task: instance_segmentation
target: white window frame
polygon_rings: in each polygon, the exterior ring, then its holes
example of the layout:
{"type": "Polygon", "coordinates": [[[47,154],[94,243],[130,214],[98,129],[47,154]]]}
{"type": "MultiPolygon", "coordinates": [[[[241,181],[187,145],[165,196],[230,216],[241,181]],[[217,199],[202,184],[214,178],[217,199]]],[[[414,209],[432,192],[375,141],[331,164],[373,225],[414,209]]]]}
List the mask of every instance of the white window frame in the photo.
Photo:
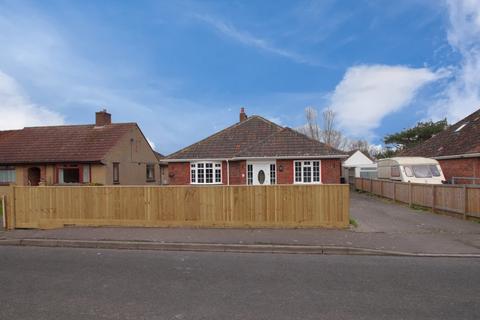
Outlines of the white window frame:
{"type": "Polygon", "coordinates": [[[222,184],[223,179],[222,174],[222,161],[197,161],[195,162],[190,162],[190,184],[207,185],[217,185],[222,184]],[[206,169],[208,164],[209,169],[211,164],[212,174],[212,182],[206,182],[207,176],[206,169]],[[203,172],[203,182],[198,182],[199,174],[199,169],[202,170],[203,172]],[[220,182],[217,178],[219,172],[220,182]],[[199,168],[199,163],[201,167],[199,168]]]}
{"type": "Polygon", "coordinates": [[[16,168],[13,166],[0,166],[0,171],[2,171],[2,181],[0,181],[0,185],[4,185],[17,182],[16,181],[16,168]]]}
{"type": "Polygon", "coordinates": [[[321,160],[313,159],[315,160],[297,160],[293,161],[293,183],[296,184],[322,184],[321,160]],[[304,182],[304,171],[305,166],[310,168],[311,180],[310,182],[304,182]],[[314,181],[314,162],[318,162],[319,181],[314,181]],[[296,181],[296,172],[297,164],[300,164],[300,175],[301,181],[296,181]]]}

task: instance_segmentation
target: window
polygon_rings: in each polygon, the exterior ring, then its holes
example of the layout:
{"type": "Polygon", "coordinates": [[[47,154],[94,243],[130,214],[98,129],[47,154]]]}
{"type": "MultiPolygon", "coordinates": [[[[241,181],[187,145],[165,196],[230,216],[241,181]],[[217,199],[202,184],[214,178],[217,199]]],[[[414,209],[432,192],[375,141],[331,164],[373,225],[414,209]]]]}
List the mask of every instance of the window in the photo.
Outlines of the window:
{"type": "Polygon", "coordinates": [[[83,183],[90,183],[90,175],[91,171],[90,169],[90,165],[83,165],[83,183]]]}
{"type": "Polygon", "coordinates": [[[14,183],[16,180],[16,174],[15,167],[9,166],[0,166],[0,184],[5,184],[14,183]]]}
{"type": "Polygon", "coordinates": [[[154,182],[155,180],[155,165],[153,164],[147,164],[146,167],[146,181],[149,182],[154,182]]]}
{"type": "Polygon", "coordinates": [[[270,164],[270,184],[275,184],[276,182],[276,165],[274,164],[270,164]]]}
{"type": "Polygon", "coordinates": [[[197,162],[195,163],[191,163],[190,168],[191,184],[218,184],[222,183],[222,164],[219,162],[197,162]]]}
{"type": "Polygon", "coordinates": [[[90,165],[63,165],[57,168],[57,176],[58,180],[57,180],[59,184],[70,184],[89,183],[91,182],[90,171],[90,165]]]}
{"type": "Polygon", "coordinates": [[[407,177],[412,177],[414,176],[412,167],[408,166],[407,165],[404,169],[405,173],[407,177]]]}
{"type": "Polygon", "coordinates": [[[253,183],[253,165],[249,164],[247,166],[247,183],[248,185],[252,185],[253,183]]]}
{"type": "Polygon", "coordinates": [[[118,184],[120,183],[119,174],[120,174],[119,169],[119,163],[113,163],[113,182],[114,184],[118,184]]]}
{"type": "Polygon", "coordinates": [[[320,172],[320,160],[316,160],[312,161],[294,161],[295,172],[294,183],[303,183],[307,184],[316,183],[321,183],[320,172]]]}
{"type": "Polygon", "coordinates": [[[391,169],[391,176],[394,177],[400,177],[400,170],[398,166],[392,166],[391,169]]]}
{"type": "Polygon", "coordinates": [[[426,165],[416,165],[418,166],[413,166],[413,170],[416,178],[430,178],[432,177],[432,173],[430,167],[426,165]]]}
{"type": "Polygon", "coordinates": [[[436,177],[440,177],[441,175],[441,174],[437,166],[435,165],[430,165],[430,168],[433,176],[436,177]]]}

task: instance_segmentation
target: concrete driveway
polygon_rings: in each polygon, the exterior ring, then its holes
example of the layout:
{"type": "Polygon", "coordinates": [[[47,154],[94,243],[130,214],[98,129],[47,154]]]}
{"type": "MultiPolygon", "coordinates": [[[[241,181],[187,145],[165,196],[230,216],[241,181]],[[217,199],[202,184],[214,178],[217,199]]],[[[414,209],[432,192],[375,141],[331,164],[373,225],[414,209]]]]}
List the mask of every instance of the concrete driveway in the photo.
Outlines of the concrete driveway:
{"type": "Polygon", "coordinates": [[[370,195],[351,192],[351,216],[359,225],[353,231],[357,233],[375,234],[383,241],[385,247],[392,247],[395,241],[401,242],[403,247],[419,248],[431,252],[465,252],[469,251],[476,252],[480,251],[480,224],[472,221],[465,221],[460,218],[437,214],[426,211],[412,209],[405,205],[399,204],[370,195]]]}

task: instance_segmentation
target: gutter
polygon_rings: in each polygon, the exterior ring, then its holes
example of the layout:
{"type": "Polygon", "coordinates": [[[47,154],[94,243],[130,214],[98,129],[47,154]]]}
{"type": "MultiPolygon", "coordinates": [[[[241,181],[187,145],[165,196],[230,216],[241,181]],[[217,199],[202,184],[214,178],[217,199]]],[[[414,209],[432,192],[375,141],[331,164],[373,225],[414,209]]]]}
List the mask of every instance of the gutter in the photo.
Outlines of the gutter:
{"type": "Polygon", "coordinates": [[[480,157],[480,153],[473,153],[469,154],[453,155],[441,156],[437,157],[433,157],[433,159],[440,160],[456,159],[465,158],[471,158],[480,157]]]}
{"type": "Polygon", "coordinates": [[[282,159],[290,160],[303,159],[319,159],[317,160],[325,159],[329,159],[348,158],[348,155],[325,155],[323,156],[279,156],[257,157],[239,157],[227,158],[209,158],[187,159],[166,159],[161,161],[166,163],[173,162],[182,162],[203,161],[228,161],[247,160],[251,160],[282,159]]]}

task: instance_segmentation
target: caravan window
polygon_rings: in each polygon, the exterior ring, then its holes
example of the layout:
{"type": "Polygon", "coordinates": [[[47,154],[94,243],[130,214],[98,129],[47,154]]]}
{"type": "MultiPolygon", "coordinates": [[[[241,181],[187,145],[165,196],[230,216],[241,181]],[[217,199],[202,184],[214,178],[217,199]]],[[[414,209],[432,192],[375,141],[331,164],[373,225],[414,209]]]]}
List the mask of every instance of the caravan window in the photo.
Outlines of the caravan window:
{"type": "Polygon", "coordinates": [[[413,166],[413,168],[415,175],[416,178],[432,178],[432,173],[429,165],[419,165],[417,166],[413,166]]]}
{"type": "Polygon", "coordinates": [[[394,177],[400,177],[400,173],[399,166],[392,166],[391,169],[391,176],[394,177]]]}
{"type": "Polygon", "coordinates": [[[439,171],[437,166],[435,165],[431,165],[430,168],[433,176],[435,177],[439,177],[441,176],[440,171],[439,171]]]}
{"type": "Polygon", "coordinates": [[[405,173],[407,177],[413,177],[414,175],[412,167],[408,166],[405,166],[404,169],[405,173]]]}

